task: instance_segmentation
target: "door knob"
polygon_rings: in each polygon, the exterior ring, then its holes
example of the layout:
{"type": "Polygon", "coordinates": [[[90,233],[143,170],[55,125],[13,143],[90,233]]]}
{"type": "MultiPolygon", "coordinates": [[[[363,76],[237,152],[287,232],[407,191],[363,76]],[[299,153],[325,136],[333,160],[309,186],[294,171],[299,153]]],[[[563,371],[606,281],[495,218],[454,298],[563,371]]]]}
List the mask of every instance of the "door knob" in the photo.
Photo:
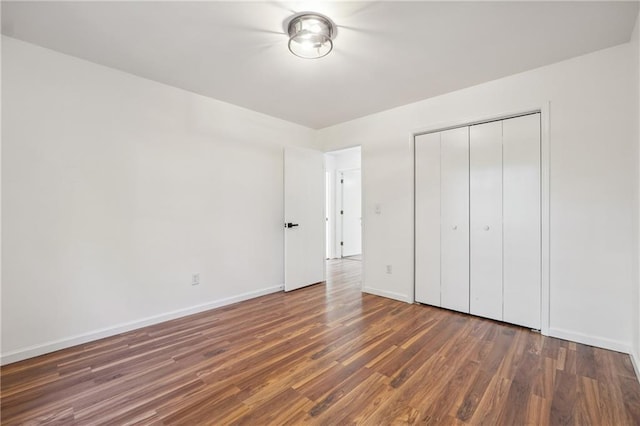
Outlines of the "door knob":
{"type": "Polygon", "coordinates": [[[457,225],[453,225],[452,228],[452,230],[457,230],[457,225]]]}
{"type": "Polygon", "coordinates": [[[295,223],[289,223],[291,222],[285,224],[286,229],[287,228],[290,228],[299,226],[299,224],[295,223]]]}
{"type": "Polygon", "coordinates": [[[487,231],[491,228],[487,225],[485,227],[484,225],[484,230],[487,231]]]}

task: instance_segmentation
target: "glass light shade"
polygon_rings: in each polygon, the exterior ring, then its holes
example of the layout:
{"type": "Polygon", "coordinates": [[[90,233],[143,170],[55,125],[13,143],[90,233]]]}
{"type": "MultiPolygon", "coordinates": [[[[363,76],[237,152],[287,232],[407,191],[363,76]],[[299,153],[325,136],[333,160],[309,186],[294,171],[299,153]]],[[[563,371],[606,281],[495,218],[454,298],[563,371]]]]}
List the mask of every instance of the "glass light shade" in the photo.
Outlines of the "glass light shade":
{"type": "Polygon", "coordinates": [[[292,19],[289,24],[288,31],[290,37],[289,42],[289,50],[295,55],[302,58],[311,59],[320,58],[327,55],[333,48],[332,38],[334,33],[333,28],[333,24],[326,18],[320,15],[310,14],[305,14],[292,19]]]}

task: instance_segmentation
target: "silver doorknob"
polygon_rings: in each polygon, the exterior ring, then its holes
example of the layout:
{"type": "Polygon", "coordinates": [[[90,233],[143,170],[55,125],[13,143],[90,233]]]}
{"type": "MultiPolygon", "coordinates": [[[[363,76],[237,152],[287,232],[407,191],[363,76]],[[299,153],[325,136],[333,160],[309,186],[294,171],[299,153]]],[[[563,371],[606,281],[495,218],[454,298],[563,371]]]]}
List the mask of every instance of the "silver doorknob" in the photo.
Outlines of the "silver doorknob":
{"type": "Polygon", "coordinates": [[[453,225],[452,228],[453,230],[457,230],[457,225],[453,225]]]}
{"type": "Polygon", "coordinates": [[[487,231],[491,228],[487,225],[485,227],[484,225],[484,230],[487,231]]]}

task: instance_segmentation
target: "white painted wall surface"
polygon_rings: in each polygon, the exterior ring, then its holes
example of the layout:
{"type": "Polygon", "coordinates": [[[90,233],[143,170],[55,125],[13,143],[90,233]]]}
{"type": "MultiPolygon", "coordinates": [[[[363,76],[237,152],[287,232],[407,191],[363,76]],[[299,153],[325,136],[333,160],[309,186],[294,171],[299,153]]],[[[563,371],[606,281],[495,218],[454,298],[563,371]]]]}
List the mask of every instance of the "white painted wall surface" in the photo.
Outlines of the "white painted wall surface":
{"type": "Polygon", "coordinates": [[[633,91],[636,96],[635,122],[636,126],[636,131],[635,138],[637,142],[635,154],[638,160],[636,164],[635,175],[636,188],[635,207],[636,226],[634,234],[635,238],[636,258],[633,299],[633,344],[632,359],[636,368],[636,373],[640,378],[640,260],[638,257],[640,254],[639,246],[640,242],[640,13],[639,13],[635,24],[630,43],[632,58],[632,68],[634,76],[634,84],[633,91]]]}
{"type": "Polygon", "coordinates": [[[635,131],[637,95],[632,89],[632,45],[625,44],[552,65],[365,117],[319,131],[319,139],[326,151],[338,149],[347,143],[362,145],[364,240],[364,289],[369,292],[408,301],[413,301],[413,167],[412,134],[422,129],[454,124],[543,106],[550,102],[550,332],[554,335],[625,351],[630,349],[632,337],[632,293],[636,260],[633,207],[637,183],[635,172],[637,164],[635,131]],[[387,274],[384,267],[393,264],[393,274],[387,274]],[[375,205],[380,206],[380,214],[374,214],[375,205]]]}
{"type": "Polygon", "coordinates": [[[2,41],[2,229],[2,349],[4,363],[142,325],[281,289],[283,279],[283,145],[312,145],[315,135],[310,129],[5,37],[2,41]],[[191,286],[191,273],[200,273],[200,286],[191,286]]]}
{"type": "MultiPolygon", "coordinates": [[[[2,277],[3,276],[2,269],[2,223],[3,223],[2,216],[2,208],[0,208],[0,333],[2,330],[2,277]]],[[[2,150],[3,152],[2,143],[2,138],[0,134],[0,200],[2,200],[2,150]]],[[[2,49],[2,45],[0,42],[0,81],[1,83],[2,77],[2,64],[3,60],[2,49]]],[[[2,126],[2,102],[0,101],[0,133],[2,126]]],[[[0,335],[0,362],[1,360],[1,355],[3,351],[2,339],[0,335]]],[[[2,84],[0,83],[0,100],[2,99],[2,84]]],[[[0,205],[2,204],[0,201],[0,205]]]]}
{"type": "Polygon", "coordinates": [[[336,170],[340,170],[357,169],[361,168],[361,149],[360,146],[332,152],[325,153],[327,157],[332,157],[334,160],[331,166],[336,170]]]}

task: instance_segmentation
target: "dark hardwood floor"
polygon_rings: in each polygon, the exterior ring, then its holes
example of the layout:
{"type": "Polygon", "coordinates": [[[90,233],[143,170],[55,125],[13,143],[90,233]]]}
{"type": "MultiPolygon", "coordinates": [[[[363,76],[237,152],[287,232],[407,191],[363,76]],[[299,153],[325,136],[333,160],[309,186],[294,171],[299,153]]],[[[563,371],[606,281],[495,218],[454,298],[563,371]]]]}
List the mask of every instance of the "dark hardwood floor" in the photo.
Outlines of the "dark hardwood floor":
{"type": "Polygon", "coordinates": [[[529,425],[640,425],[640,387],[627,355],[542,336],[526,329],[425,306],[412,305],[360,293],[360,261],[341,260],[329,262],[328,282],[286,294],[278,293],[112,337],[3,367],[1,371],[1,424],[242,424],[246,425],[285,424],[390,424],[395,423],[529,425]]]}

